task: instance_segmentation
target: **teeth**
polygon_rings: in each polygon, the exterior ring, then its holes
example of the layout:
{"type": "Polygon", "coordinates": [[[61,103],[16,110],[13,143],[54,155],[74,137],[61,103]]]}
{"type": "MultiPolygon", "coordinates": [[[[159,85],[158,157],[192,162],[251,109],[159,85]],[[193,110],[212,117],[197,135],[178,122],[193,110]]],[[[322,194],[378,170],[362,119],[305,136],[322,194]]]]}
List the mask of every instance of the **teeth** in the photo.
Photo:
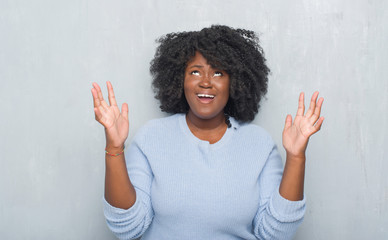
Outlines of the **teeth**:
{"type": "Polygon", "coordinates": [[[197,94],[198,97],[205,97],[210,98],[214,98],[214,95],[202,94],[197,94]]]}

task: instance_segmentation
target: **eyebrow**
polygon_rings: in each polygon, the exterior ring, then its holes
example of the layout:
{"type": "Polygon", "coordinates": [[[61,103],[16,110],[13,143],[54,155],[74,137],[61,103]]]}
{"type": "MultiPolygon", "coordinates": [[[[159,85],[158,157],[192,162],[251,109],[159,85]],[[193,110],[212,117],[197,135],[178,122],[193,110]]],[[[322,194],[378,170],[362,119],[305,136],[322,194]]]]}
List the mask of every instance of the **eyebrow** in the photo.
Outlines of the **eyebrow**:
{"type": "Polygon", "coordinates": [[[193,65],[188,68],[195,68],[195,67],[199,68],[203,68],[203,66],[201,65],[193,65]]]}

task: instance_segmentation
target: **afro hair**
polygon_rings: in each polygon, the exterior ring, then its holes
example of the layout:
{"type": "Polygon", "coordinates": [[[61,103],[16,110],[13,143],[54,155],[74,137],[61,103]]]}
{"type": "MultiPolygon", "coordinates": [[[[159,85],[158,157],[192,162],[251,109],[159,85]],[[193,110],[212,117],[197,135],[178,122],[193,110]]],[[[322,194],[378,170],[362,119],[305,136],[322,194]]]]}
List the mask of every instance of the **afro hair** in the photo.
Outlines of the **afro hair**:
{"type": "Polygon", "coordinates": [[[172,33],[163,36],[156,41],[159,43],[154,58],[151,62],[150,71],[153,78],[152,86],[155,93],[155,98],[159,100],[161,110],[168,113],[187,113],[190,108],[185,98],[183,87],[184,83],[184,75],[187,63],[194,57],[196,51],[200,52],[211,66],[227,72],[230,78],[230,88],[229,99],[224,109],[225,115],[233,117],[240,122],[249,122],[253,120],[259,109],[260,105],[260,101],[267,92],[268,75],[270,71],[266,64],[266,60],[262,49],[259,44],[259,40],[256,34],[252,31],[241,29],[234,29],[227,26],[217,25],[213,25],[209,28],[205,28],[200,31],[172,33]]]}

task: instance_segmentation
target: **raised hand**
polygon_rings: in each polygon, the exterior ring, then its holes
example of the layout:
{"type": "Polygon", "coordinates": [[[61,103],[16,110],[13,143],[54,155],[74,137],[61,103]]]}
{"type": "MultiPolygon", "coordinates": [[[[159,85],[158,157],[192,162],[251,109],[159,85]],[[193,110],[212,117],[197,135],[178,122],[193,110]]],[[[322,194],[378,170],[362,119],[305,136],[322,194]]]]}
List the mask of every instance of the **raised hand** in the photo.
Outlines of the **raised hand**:
{"type": "Polygon", "coordinates": [[[112,85],[108,80],[107,84],[109,104],[105,101],[102,94],[101,89],[97,83],[93,83],[92,93],[94,105],[95,119],[105,127],[106,141],[106,147],[110,149],[123,149],[125,141],[128,136],[129,129],[128,112],[128,105],[125,103],[122,104],[122,113],[117,105],[112,85]]]}
{"type": "Polygon", "coordinates": [[[304,93],[300,93],[299,100],[298,109],[294,121],[292,121],[292,116],[287,114],[285,125],[283,132],[283,145],[287,153],[288,157],[304,159],[309,137],[318,131],[319,131],[323,122],[324,118],[320,116],[321,109],[323,101],[323,98],[321,98],[317,101],[318,96],[320,92],[314,92],[313,96],[312,96],[309,108],[304,115],[305,108],[304,103],[304,93]]]}

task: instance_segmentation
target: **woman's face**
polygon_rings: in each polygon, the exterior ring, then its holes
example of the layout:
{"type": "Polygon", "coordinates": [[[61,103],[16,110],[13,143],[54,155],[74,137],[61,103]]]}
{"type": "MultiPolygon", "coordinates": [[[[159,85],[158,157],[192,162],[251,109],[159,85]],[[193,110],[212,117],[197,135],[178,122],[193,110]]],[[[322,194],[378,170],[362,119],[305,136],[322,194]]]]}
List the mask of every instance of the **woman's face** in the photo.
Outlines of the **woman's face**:
{"type": "Polygon", "coordinates": [[[211,67],[201,53],[196,52],[195,56],[188,62],[185,72],[184,89],[185,96],[190,108],[190,111],[197,117],[203,119],[211,119],[224,114],[224,109],[229,97],[229,83],[230,85],[229,75],[224,71],[217,69],[211,67]]]}

